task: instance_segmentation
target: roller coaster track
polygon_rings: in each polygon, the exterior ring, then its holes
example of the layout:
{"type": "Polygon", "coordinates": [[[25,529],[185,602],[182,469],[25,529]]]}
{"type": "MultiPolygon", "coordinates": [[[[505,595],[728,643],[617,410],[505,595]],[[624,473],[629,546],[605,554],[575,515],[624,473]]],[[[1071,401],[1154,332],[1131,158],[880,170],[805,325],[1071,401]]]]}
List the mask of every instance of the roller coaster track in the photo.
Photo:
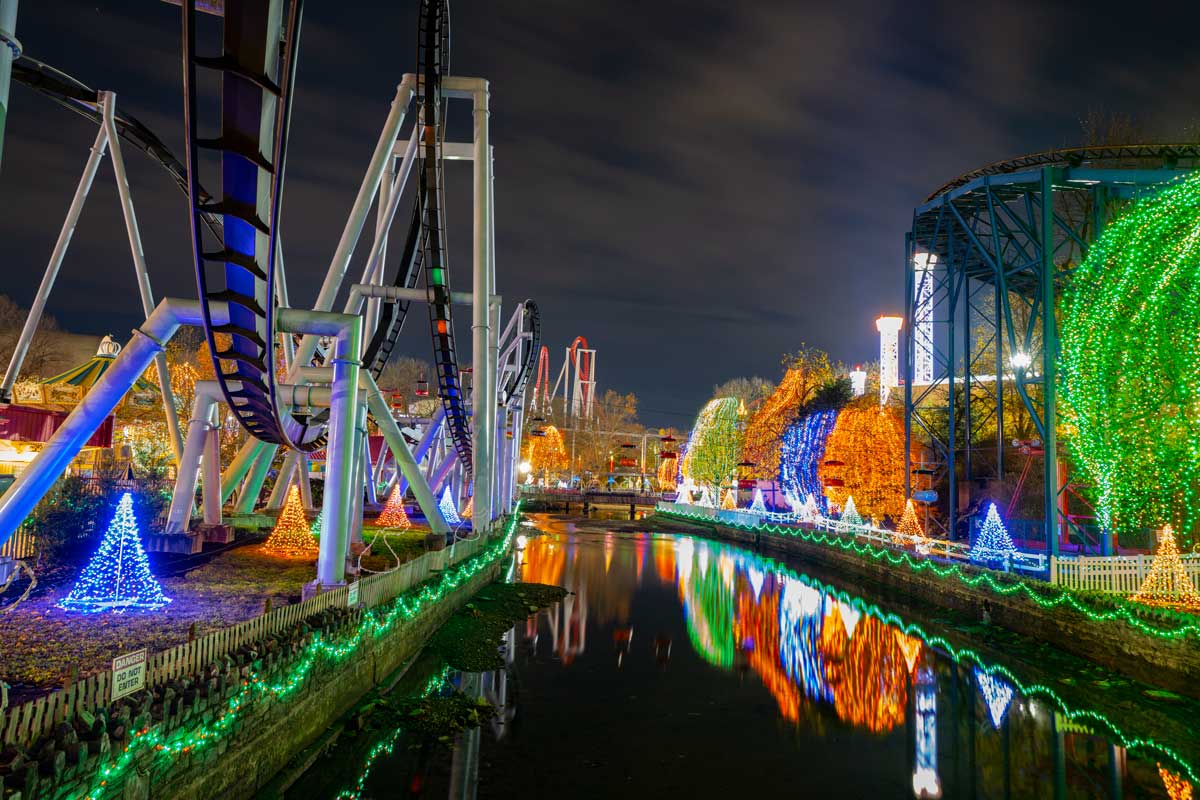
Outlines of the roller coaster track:
{"type": "Polygon", "coordinates": [[[927,202],[982,177],[1007,174],[1050,166],[1078,168],[1084,165],[1111,168],[1174,168],[1186,166],[1200,166],[1200,145],[1163,143],[1092,146],[1060,149],[1035,153],[986,165],[966,173],[945,184],[929,195],[927,202]]]}
{"type": "MultiPolygon", "coordinates": [[[[24,55],[13,64],[12,79],[49,98],[66,108],[85,117],[97,125],[103,124],[99,93],[76,79],[45,63],[24,55]]],[[[188,192],[187,170],[165,144],[146,126],[133,116],[125,113],[118,108],[115,115],[116,128],[121,139],[147,155],[165,170],[184,193],[188,192]]],[[[221,220],[213,214],[204,214],[202,218],[206,226],[216,235],[220,236],[221,220]]],[[[208,203],[210,199],[202,187],[198,187],[199,194],[208,203]]]]}
{"type": "Polygon", "coordinates": [[[445,237],[445,211],[443,201],[443,120],[441,79],[448,66],[449,50],[449,21],[447,0],[422,0],[419,13],[418,78],[422,105],[418,207],[423,220],[420,239],[439,392],[446,415],[446,422],[460,462],[468,479],[472,472],[470,425],[458,367],[451,310],[451,299],[445,237]]]}
{"type": "Polygon", "coordinates": [[[517,398],[521,397],[529,377],[532,372],[536,355],[540,352],[540,314],[537,304],[531,299],[527,299],[523,304],[526,327],[532,334],[523,346],[520,366],[503,389],[503,395],[510,404],[517,398]]]}
{"type": "Polygon", "coordinates": [[[277,393],[275,343],[276,269],[280,209],[301,16],[301,0],[292,0],[285,12],[269,0],[226,0],[222,22],[222,55],[211,57],[196,54],[197,10],[195,0],[183,0],[184,87],[187,140],[186,158],[194,261],[206,335],[223,395],[240,424],[258,440],[310,452],[324,445],[324,419],[295,416],[281,405],[277,393]],[[220,134],[215,138],[200,138],[197,69],[220,75],[220,134]],[[199,176],[201,150],[219,155],[221,167],[221,198],[215,202],[200,191],[199,176]],[[206,235],[200,223],[207,213],[223,217],[221,235],[206,235]],[[228,319],[216,324],[211,308],[218,302],[228,308],[228,319]],[[217,287],[210,286],[210,271],[224,276],[217,287]]]}

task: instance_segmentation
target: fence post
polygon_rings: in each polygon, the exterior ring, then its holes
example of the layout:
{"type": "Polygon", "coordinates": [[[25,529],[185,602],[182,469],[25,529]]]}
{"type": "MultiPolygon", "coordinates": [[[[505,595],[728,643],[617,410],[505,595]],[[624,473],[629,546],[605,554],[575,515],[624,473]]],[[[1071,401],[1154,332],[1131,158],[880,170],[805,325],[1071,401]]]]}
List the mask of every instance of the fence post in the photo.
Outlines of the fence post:
{"type": "Polygon", "coordinates": [[[1057,584],[1057,558],[1053,555],[1049,555],[1049,582],[1053,585],[1057,584]]]}

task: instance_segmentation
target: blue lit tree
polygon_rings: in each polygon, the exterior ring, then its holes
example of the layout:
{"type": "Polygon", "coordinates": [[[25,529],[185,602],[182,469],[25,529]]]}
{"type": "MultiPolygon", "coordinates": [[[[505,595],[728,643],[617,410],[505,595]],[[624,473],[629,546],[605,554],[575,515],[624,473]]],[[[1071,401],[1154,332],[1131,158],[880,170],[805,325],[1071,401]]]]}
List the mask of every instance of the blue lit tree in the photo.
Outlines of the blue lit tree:
{"type": "Polygon", "coordinates": [[[1006,569],[1011,561],[1012,555],[1016,553],[1016,548],[1000,518],[995,504],[991,503],[981,531],[969,553],[970,560],[987,563],[1001,561],[1006,569]]]}
{"type": "Polygon", "coordinates": [[[137,610],[157,610],[172,601],[163,594],[162,587],[150,571],[147,558],[141,543],[131,494],[127,492],[122,495],[112,520],[97,551],[82,572],[70,594],[57,604],[63,609],[86,612],[137,610]]]}

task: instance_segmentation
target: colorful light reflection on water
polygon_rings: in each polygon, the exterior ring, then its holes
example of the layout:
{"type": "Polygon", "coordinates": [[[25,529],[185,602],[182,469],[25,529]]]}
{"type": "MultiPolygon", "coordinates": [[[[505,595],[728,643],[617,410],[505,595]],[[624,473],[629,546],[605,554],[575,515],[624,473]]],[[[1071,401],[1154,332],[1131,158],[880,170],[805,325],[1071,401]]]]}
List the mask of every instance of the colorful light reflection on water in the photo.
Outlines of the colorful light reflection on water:
{"type": "MultiPolygon", "coordinates": [[[[711,667],[735,674],[753,674],[773,698],[780,718],[789,723],[825,731],[832,716],[841,726],[876,737],[903,736],[910,749],[910,792],[917,797],[942,797],[944,782],[938,768],[939,750],[960,761],[966,730],[973,728],[977,773],[967,783],[973,793],[987,793],[982,786],[998,768],[991,760],[1003,751],[1020,763],[1009,764],[1005,781],[1012,797],[1018,774],[1052,796],[1056,780],[1070,796],[1074,782],[1136,785],[1140,796],[1177,796],[1181,785],[1191,786],[1190,764],[1159,765],[1162,755],[1149,748],[1128,752],[1098,725],[1086,726],[1045,687],[1034,687],[1025,696],[1007,671],[968,659],[955,659],[925,641],[926,633],[863,599],[847,595],[751,551],[692,537],[642,534],[610,535],[548,535],[532,540],[524,555],[521,579],[563,585],[576,593],[572,609],[585,615],[565,628],[554,611],[543,615],[563,664],[567,667],[580,653],[562,651],[563,631],[602,624],[633,632],[631,613],[645,579],[672,589],[679,601],[692,651],[711,667]],[[586,618],[589,604],[610,609],[604,620],[586,618]],[[965,712],[960,701],[970,691],[970,711],[965,712]],[[653,570],[644,569],[648,550],[653,570]],[[962,723],[967,712],[973,724],[962,723]]],[[[963,766],[955,765],[957,787],[964,788],[963,766]]]]}

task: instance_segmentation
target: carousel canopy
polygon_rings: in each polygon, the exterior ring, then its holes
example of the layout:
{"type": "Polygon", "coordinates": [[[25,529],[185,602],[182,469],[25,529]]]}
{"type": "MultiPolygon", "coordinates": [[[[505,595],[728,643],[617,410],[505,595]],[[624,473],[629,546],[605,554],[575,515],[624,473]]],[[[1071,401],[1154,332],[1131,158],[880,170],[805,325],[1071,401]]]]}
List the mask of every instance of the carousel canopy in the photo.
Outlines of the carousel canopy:
{"type": "MultiPolygon", "coordinates": [[[[65,385],[80,386],[85,394],[112,365],[121,348],[111,337],[106,335],[102,340],[95,356],[84,363],[42,381],[43,385],[65,385]]],[[[139,378],[130,391],[134,392],[157,392],[158,387],[139,378]]]]}

